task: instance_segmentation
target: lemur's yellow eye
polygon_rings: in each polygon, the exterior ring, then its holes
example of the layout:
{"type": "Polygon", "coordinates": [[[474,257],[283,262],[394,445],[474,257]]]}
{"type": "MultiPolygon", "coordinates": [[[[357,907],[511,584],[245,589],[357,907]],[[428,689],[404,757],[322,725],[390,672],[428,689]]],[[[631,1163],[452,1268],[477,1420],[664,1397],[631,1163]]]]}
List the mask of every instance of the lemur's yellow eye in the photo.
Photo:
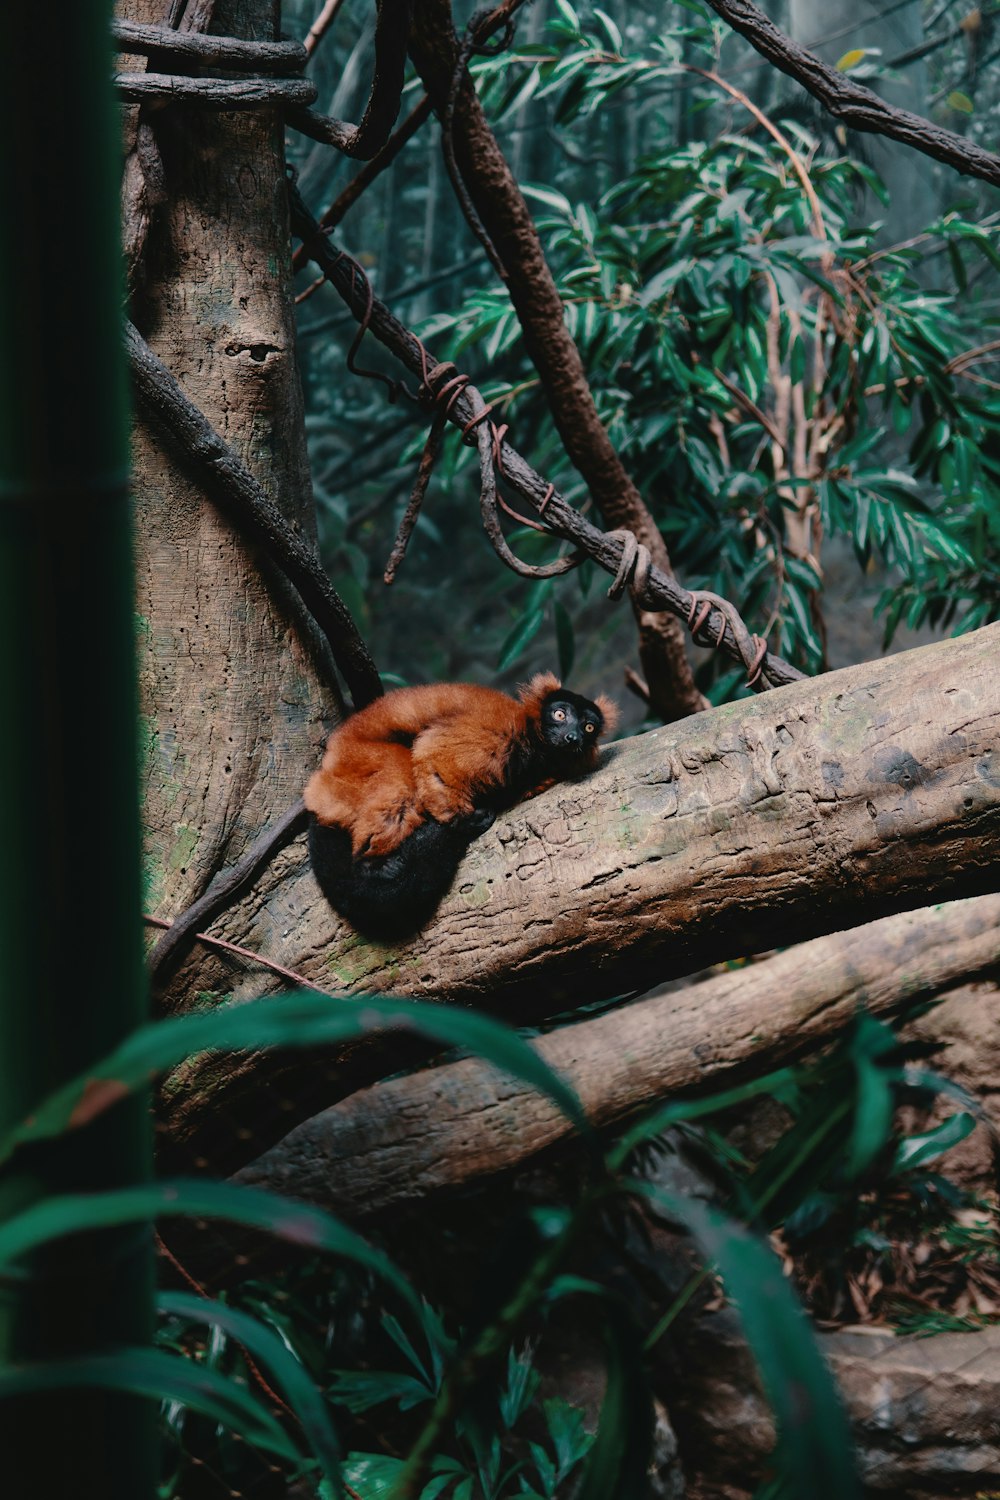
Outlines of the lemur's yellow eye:
{"type": "Polygon", "coordinates": [[[564,710],[558,709],[553,710],[553,716],[554,720],[561,722],[565,720],[566,714],[564,710]]]}
{"type": "Polygon", "coordinates": [[[585,733],[590,734],[594,734],[595,726],[589,722],[584,725],[585,733]]]}

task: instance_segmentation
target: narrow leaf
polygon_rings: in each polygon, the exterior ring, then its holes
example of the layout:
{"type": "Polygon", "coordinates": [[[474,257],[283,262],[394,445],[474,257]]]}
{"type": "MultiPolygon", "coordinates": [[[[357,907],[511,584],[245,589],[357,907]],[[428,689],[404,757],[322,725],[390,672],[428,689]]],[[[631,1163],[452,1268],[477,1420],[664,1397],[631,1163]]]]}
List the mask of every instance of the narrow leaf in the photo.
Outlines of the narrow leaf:
{"type": "Polygon", "coordinates": [[[571,675],[575,657],[575,640],[572,620],[566,608],[557,599],[554,608],[560,678],[566,683],[571,675]]]}
{"type": "Polygon", "coordinates": [[[421,1318],[421,1303],[410,1285],[387,1255],[328,1213],[263,1190],[232,1183],[184,1179],[106,1192],[55,1196],[33,1205],[0,1225],[0,1265],[6,1266],[52,1239],[119,1224],[180,1215],[219,1218],[265,1230],[291,1242],[338,1255],[363,1266],[386,1281],[421,1318]]]}
{"type": "Polygon", "coordinates": [[[155,1349],[127,1347],[116,1352],[20,1366],[8,1366],[0,1371],[0,1399],[28,1393],[79,1387],[97,1387],[128,1392],[156,1400],[174,1401],[228,1427],[257,1447],[299,1465],[304,1456],[279,1423],[258,1400],[230,1378],[189,1358],[155,1349]]]}
{"type": "Polygon", "coordinates": [[[538,633],[545,619],[544,610],[535,610],[527,613],[517,622],[504,641],[498,660],[497,671],[503,671],[515,661],[538,633]]]}
{"type": "Polygon", "coordinates": [[[893,1173],[912,1169],[925,1163],[942,1154],[967,1137],[978,1123],[973,1115],[966,1113],[956,1113],[931,1130],[905,1138],[899,1142],[892,1166],[893,1173]]]}
{"type": "Polygon", "coordinates": [[[78,1121],[82,1102],[86,1121],[125,1094],[144,1087],[155,1077],[188,1057],[209,1050],[233,1052],[269,1047],[309,1047],[329,1045],[385,1030],[415,1031],[448,1045],[465,1048],[546,1093],[565,1114],[585,1130],[585,1119],[575,1094],[514,1031],[493,1019],[470,1012],[414,1001],[401,1002],[379,997],[345,998],[308,990],[302,990],[156,1022],[139,1029],[106,1059],[50,1096],[29,1118],[0,1140],[0,1163],[21,1143],[51,1138],[78,1121]],[[106,1080],[114,1080],[114,1089],[99,1087],[106,1080]]]}
{"type": "Polygon", "coordinates": [[[160,1313],[194,1322],[206,1322],[228,1333],[252,1354],[264,1362],[284,1391],[324,1476],[338,1493],[341,1486],[339,1445],[324,1401],[313,1379],[279,1336],[250,1314],[221,1302],[181,1292],[160,1292],[157,1300],[160,1313]]]}

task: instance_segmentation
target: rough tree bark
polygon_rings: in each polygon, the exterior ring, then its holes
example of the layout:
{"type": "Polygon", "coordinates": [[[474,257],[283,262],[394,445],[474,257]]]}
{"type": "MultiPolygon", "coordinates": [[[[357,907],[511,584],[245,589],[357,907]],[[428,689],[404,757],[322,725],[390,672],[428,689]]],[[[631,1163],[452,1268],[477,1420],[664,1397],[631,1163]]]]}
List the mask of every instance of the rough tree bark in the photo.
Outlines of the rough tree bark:
{"type": "MultiPolygon", "coordinates": [[[[995,667],[1000,625],[972,635],[777,689],[613,746],[600,769],[583,783],[555,788],[504,817],[474,845],[436,919],[412,940],[389,948],[365,942],[329,913],[307,870],[301,841],[285,851],[258,887],[212,929],[227,939],[256,946],[321,987],[342,993],[388,993],[491,1008],[518,1022],[687,973],[737,955],[767,950],[885,914],[995,888],[1000,848],[1000,682],[995,667]],[[263,919],[283,885],[282,906],[294,903],[298,921],[284,930],[263,919]]],[[[304,1117],[412,1056],[382,1041],[329,1058],[296,1061],[288,1072],[272,1057],[194,1061],[167,1082],[166,1125],[190,1149],[217,1136],[220,1110],[229,1129],[253,1129],[258,1148],[304,1117]],[[276,1109],[265,1103],[268,1079],[277,1087],[276,1109]]],[[[236,974],[232,960],[197,952],[179,975],[188,996],[205,989],[245,996],[270,987],[260,971],[236,974]]]]}
{"type": "MultiPolygon", "coordinates": [[[[282,589],[258,552],[245,544],[185,470],[184,462],[136,420],[134,450],[142,707],[146,755],[144,773],[148,913],[169,919],[188,905],[301,791],[303,770],[314,762],[330,726],[342,711],[326,655],[317,640],[303,641],[282,589]]],[[[314,517],[294,348],[281,117],[272,107],[239,114],[169,105],[142,116],[155,141],[168,193],[145,209],[148,232],[132,310],[135,322],[156,353],[299,530],[312,534],[314,517]]],[[[272,0],[219,0],[212,23],[216,33],[254,40],[275,39],[272,0]]],[[[119,16],[134,23],[161,23],[165,0],[123,0],[119,16]]],[[[126,197],[136,197],[134,152],[126,176],[126,197]]],[[[135,139],[137,109],[127,110],[126,143],[135,139]]],[[[281,891],[274,892],[274,914],[281,922],[281,891]]]]}

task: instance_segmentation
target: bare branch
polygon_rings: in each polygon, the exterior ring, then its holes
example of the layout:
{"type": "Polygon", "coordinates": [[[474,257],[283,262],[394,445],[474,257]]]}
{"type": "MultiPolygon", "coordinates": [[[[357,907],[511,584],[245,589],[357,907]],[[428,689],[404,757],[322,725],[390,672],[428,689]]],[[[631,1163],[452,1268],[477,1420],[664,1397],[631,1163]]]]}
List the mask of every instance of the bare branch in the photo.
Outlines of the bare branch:
{"type": "Polygon", "coordinates": [[[345,0],[326,0],[326,2],[310,27],[304,42],[306,54],[311,55],[333,23],[343,6],[345,0]]]}
{"type": "Polygon", "coordinates": [[[304,106],[314,101],[317,95],[316,85],[310,80],[253,78],[230,81],[211,78],[194,78],[183,75],[152,73],[123,73],[115,76],[114,82],[119,99],[125,103],[140,103],[150,100],[191,103],[224,110],[252,109],[277,104],[288,106],[304,106]]]}
{"type": "Polygon", "coordinates": [[[751,0],[707,0],[714,11],[776,67],[806,88],[827,110],[846,125],[861,132],[879,134],[909,146],[949,166],[963,175],[972,175],[1000,187],[1000,157],[914,113],[889,104],[872,91],[828,65],[780,31],[751,0]]]}
{"type": "MultiPolygon", "coordinates": [[[[357,319],[422,382],[429,367],[437,362],[417,337],[400,323],[378,298],[370,295],[370,288],[359,298],[358,266],[322,233],[293,184],[290,188],[293,230],[357,319]]],[[[597,529],[563,499],[504,438],[499,444],[500,466],[508,484],[544,518],[552,531],[579,547],[615,577],[619,572],[624,546],[621,539],[597,529]]],[[[642,611],[663,611],[688,624],[693,620],[698,597],[683,588],[672,575],[653,565],[643,594],[633,596],[642,611]]],[[[737,662],[745,658],[723,612],[715,610],[701,622],[708,637],[737,662]]],[[[804,673],[770,652],[764,660],[762,687],[800,680],[804,673]]],[[[461,391],[449,412],[449,420],[465,431],[480,411],[461,391]]]]}
{"type": "Polygon", "coordinates": [[[286,74],[301,71],[307,61],[307,49],[295,41],[258,42],[226,37],[206,36],[190,32],[179,32],[167,27],[140,24],[126,20],[117,19],[112,22],[112,37],[121,50],[133,54],[156,55],[204,66],[239,71],[286,74]]]}
{"type": "MultiPolygon", "coordinates": [[[[515,1024],[528,1024],[565,1007],[636,990],[716,964],[917,907],[995,891],[1000,857],[1000,677],[995,670],[1000,624],[958,638],[798,683],[611,745],[594,773],[578,784],[558,786],[514,809],[473,844],[433,921],[409,939],[388,946],[366,942],[329,910],[313,879],[300,841],[290,847],[212,932],[263,952],[318,986],[346,995],[384,994],[487,1007],[515,1024]],[[288,913],[285,920],[261,922],[262,911],[288,913]]],[[[301,1114],[282,1112],[282,1130],[414,1056],[394,1041],[330,1058],[254,1058],[184,1067],[183,1087],[167,1088],[163,1103],[169,1136],[195,1151],[211,1148],[234,1160],[234,1120],[262,1137],[262,1085],[276,1078],[301,1114]]],[[[200,953],[163,1000],[183,1010],[195,990],[214,989],[243,998],[276,987],[200,953]]]]}

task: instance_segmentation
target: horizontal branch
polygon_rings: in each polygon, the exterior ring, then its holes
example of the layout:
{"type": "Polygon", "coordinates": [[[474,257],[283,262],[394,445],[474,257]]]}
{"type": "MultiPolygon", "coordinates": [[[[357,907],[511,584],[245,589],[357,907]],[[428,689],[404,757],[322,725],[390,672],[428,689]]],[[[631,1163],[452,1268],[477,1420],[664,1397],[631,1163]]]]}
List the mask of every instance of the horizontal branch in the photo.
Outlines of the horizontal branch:
{"type": "Polygon", "coordinates": [[[963,136],[947,130],[921,116],[889,104],[874,92],[824,62],[779,30],[751,0],[707,0],[715,12],[776,67],[806,88],[830,113],[852,129],[893,139],[949,166],[961,174],[972,175],[1000,187],[1000,157],[963,136]]]}
{"type": "Polygon", "coordinates": [[[153,100],[191,103],[224,110],[243,110],[273,105],[304,106],[316,100],[318,89],[310,79],[274,79],[254,78],[233,81],[148,72],[144,73],[123,73],[115,76],[114,83],[119,100],[125,103],[141,103],[153,100]]]}
{"type": "MultiPolygon", "coordinates": [[[[670,1095],[719,1092],[746,1075],[759,1077],[830,1040],[862,1009],[878,1017],[931,998],[1000,966],[1000,895],[992,894],[889,918],[808,942],[753,965],[556,1030],[532,1043],[539,1056],[575,1089],[593,1126],[617,1127],[670,1095]]],[[[474,1057],[377,1083],[307,1121],[238,1175],[240,1179],[359,1218],[515,1168],[573,1136],[573,1126],[551,1103],[525,1085],[474,1057]]]]}
{"type": "Polygon", "coordinates": [[[112,38],[123,52],[144,55],[161,54],[165,57],[198,65],[238,71],[287,74],[301,71],[309,58],[304,45],[294,41],[262,42],[177,31],[172,28],[141,24],[116,18],[112,24],[112,38]]]}

